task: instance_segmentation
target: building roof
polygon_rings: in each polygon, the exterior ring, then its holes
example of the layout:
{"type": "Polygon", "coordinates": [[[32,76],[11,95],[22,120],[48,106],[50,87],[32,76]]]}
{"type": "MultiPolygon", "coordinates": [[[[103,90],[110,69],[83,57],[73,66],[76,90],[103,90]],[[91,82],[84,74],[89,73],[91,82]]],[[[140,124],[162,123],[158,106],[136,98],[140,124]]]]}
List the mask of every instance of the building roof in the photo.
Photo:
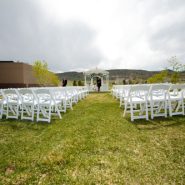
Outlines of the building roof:
{"type": "Polygon", "coordinates": [[[0,63],[14,63],[14,61],[0,61],[0,63]]]}

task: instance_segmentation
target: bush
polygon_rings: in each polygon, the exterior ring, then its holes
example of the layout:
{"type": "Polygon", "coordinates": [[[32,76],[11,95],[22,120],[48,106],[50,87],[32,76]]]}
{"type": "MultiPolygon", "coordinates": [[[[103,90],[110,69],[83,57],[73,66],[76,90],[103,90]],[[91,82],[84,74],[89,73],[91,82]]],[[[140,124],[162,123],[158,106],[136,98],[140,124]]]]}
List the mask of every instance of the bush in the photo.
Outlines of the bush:
{"type": "Polygon", "coordinates": [[[78,86],[83,86],[84,84],[80,79],[78,82],[78,86]]]}
{"type": "Polygon", "coordinates": [[[75,79],[73,82],[73,86],[77,86],[77,83],[75,79]]]}

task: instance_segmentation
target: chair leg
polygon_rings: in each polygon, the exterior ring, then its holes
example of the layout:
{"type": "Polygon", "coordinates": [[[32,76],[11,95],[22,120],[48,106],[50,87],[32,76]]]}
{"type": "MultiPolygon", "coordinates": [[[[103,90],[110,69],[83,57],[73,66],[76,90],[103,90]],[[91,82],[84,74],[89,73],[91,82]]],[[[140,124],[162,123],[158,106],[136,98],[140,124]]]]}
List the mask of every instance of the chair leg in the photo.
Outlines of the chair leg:
{"type": "Polygon", "coordinates": [[[183,115],[185,115],[184,104],[184,100],[182,98],[182,111],[183,115]]]}
{"type": "Polygon", "coordinates": [[[150,104],[151,106],[151,119],[155,118],[154,117],[154,111],[153,113],[154,109],[153,111],[154,102],[152,100],[150,104]]]}
{"type": "Polygon", "coordinates": [[[55,111],[59,117],[61,119],[62,119],[58,106],[59,105],[55,105],[55,111]]]}
{"type": "Polygon", "coordinates": [[[7,109],[6,113],[7,111],[6,118],[6,119],[11,118],[13,118],[18,119],[19,113],[19,105],[17,104],[7,104],[7,109]],[[14,115],[10,115],[10,111],[11,113],[14,115]]]}
{"type": "Polygon", "coordinates": [[[52,122],[51,121],[51,106],[49,106],[49,116],[48,123],[52,122]]]}
{"type": "Polygon", "coordinates": [[[172,116],[172,104],[171,100],[168,101],[169,107],[169,114],[171,118],[172,116]]]}
{"type": "Polygon", "coordinates": [[[148,113],[148,104],[146,100],[145,104],[146,108],[146,120],[149,120],[148,113]]]}
{"type": "Polygon", "coordinates": [[[131,101],[130,107],[131,117],[131,121],[134,121],[134,116],[133,109],[133,105],[131,101]]]}
{"type": "Polygon", "coordinates": [[[3,104],[0,104],[0,119],[2,119],[3,111],[3,104]]]}
{"type": "Polygon", "coordinates": [[[165,118],[167,118],[167,101],[165,99],[164,104],[165,114],[165,118]]]}
{"type": "Polygon", "coordinates": [[[39,120],[40,109],[40,105],[38,105],[37,108],[37,123],[39,120]]]}
{"type": "Polygon", "coordinates": [[[124,118],[126,115],[127,107],[127,103],[126,101],[125,106],[123,116],[124,118]]]}

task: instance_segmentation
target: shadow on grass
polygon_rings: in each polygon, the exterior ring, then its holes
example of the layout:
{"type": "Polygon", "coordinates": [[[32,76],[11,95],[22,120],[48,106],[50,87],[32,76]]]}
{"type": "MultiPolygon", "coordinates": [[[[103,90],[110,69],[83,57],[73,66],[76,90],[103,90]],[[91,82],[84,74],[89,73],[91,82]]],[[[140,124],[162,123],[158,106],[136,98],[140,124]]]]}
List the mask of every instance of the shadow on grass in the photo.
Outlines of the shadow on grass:
{"type": "MultiPolygon", "coordinates": [[[[0,122],[0,126],[7,127],[9,127],[15,130],[21,130],[25,128],[25,129],[36,130],[42,130],[46,128],[51,125],[51,123],[45,122],[40,122],[24,120],[17,119],[19,120],[13,119],[1,119],[0,122]]],[[[53,120],[52,124],[55,123],[55,120],[53,120]]]]}
{"type": "MultiPolygon", "coordinates": [[[[6,119],[6,118],[4,115],[2,119],[0,119],[0,127],[7,127],[11,128],[15,130],[19,130],[28,129],[37,131],[38,130],[44,130],[51,126],[56,124],[60,121],[61,121],[58,116],[54,115],[53,115],[50,123],[49,123],[45,121],[38,121],[37,123],[36,118],[37,117],[34,117],[34,121],[29,120],[13,119],[6,119]]],[[[62,115],[63,117],[63,114],[62,115]]]]}
{"type": "Polygon", "coordinates": [[[185,116],[176,116],[168,118],[163,117],[159,117],[155,118],[152,120],[151,119],[147,121],[148,120],[142,119],[138,120],[134,120],[134,122],[132,122],[130,121],[130,117],[127,117],[126,120],[132,124],[136,126],[135,127],[139,130],[155,130],[166,127],[177,127],[181,125],[185,125],[185,116]]]}

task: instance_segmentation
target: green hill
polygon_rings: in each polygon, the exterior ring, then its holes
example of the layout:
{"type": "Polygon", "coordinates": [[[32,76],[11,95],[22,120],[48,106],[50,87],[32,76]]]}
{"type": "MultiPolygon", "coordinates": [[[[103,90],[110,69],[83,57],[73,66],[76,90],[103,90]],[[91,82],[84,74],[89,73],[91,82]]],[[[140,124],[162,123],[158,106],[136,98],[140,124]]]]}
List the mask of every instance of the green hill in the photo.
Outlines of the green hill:
{"type": "MultiPolygon", "coordinates": [[[[118,84],[122,84],[123,82],[123,80],[134,80],[139,82],[144,83],[147,79],[155,74],[160,73],[160,71],[155,71],[139,70],[121,69],[113,69],[109,70],[106,71],[109,71],[109,77],[110,81],[115,82],[118,84]]],[[[79,81],[79,80],[83,81],[84,79],[84,77],[83,72],[79,72],[74,71],[70,72],[58,73],[57,74],[61,80],[64,79],[66,79],[70,81],[75,81],[73,80],[79,81]]],[[[185,72],[182,72],[181,75],[181,79],[185,79],[185,72]]],[[[173,72],[169,70],[169,73],[173,72]]]]}
{"type": "MultiPolygon", "coordinates": [[[[123,79],[134,79],[136,78],[143,79],[143,80],[150,77],[155,74],[159,72],[160,71],[152,71],[140,70],[136,70],[120,69],[114,69],[110,70],[106,70],[109,71],[109,76],[110,80],[123,79]]],[[[77,72],[73,71],[71,72],[57,73],[57,74],[61,80],[65,78],[69,80],[84,80],[84,77],[82,72],[77,72]]]]}

